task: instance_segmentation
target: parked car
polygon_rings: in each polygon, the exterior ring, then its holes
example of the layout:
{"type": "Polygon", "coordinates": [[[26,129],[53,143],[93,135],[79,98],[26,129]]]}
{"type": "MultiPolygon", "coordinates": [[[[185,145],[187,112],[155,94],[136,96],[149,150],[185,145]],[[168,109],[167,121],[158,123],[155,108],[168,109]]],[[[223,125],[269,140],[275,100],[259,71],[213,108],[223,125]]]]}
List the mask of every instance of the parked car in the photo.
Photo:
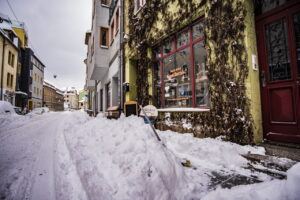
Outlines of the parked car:
{"type": "Polygon", "coordinates": [[[15,113],[15,112],[14,108],[10,102],[4,101],[0,101],[0,114],[11,114],[15,113]]]}
{"type": "Polygon", "coordinates": [[[21,115],[23,115],[22,110],[20,107],[16,107],[15,105],[14,109],[15,113],[21,115]]]}

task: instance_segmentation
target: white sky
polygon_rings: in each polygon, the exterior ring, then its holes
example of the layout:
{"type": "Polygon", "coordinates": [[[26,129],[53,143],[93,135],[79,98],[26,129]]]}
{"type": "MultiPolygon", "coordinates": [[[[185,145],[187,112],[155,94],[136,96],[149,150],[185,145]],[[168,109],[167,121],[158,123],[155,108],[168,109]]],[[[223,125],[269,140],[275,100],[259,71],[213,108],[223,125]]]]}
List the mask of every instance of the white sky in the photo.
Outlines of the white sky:
{"type": "MultiPolygon", "coordinates": [[[[28,32],[30,42],[29,46],[32,47],[38,57],[46,65],[45,74],[45,79],[59,88],[74,87],[77,89],[83,89],[85,77],[85,66],[83,61],[86,57],[86,48],[84,41],[85,32],[91,28],[92,0],[9,0],[10,3],[19,21],[25,22],[28,32]],[[57,79],[53,79],[53,75],[57,75],[57,79]]],[[[0,13],[7,15],[12,19],[16,19],[15,18],[8,5],[7,0],[0,0],[0,13]]]]}

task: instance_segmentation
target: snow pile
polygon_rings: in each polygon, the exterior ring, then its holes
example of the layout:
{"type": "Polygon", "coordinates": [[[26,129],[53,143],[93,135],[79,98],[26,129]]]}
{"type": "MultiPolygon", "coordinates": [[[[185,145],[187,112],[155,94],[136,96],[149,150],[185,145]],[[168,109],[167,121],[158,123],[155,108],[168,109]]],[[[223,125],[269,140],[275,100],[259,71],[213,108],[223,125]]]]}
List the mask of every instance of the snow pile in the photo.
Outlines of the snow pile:
{"type": "Polygon", "coordinates": [[[208,194],[203,200],[216,200],[214,199],[223,200],[241,200],[239,199],[248,200],[284,200],[282,199],[291,200],[298,200],[300,197],[300,162],[287,171],[287,180],[276,180],[269,182],[251,185],[237,186],[231,189],[222,189],[220,188],[215,191],[208,194]]]}
{"type": "Polygon", "coordinates": [[[10,102],[4,101],[0,101],[0,115],[3,114],[8,114],[15,113],[14,109],[10,102]]]}
{"type": "MultiPolygon", "coordinates": [[[[178,134],[171,131],[157,131],[162,139],[164,146],[156,140],[148,124],[144,124],[144,119],[133,116],[127,118],[123,116],[118,120],[109,120],[100,115],[93,119],[81,111],[68,112],[48,112],[42,115],[35,114],[22,116],[18,115],[0,115],[0,199],[50,199],[64,200],[69,199],[76,200],[99,199],[157,199],[161,200],[176,199],[247,199],[296,199],[299,195],[299,163],[287,172],[288,179],[284,181],[276,180],[268,175],[248,168],[249,161],[240,155],[250,152],[264,155],[266,151],[262,147],[242,146],[221,140],[221,138],[213,139],[208,138],[204,139],[195,138],[190,134],[178,134]],[[225,181],[232,182],[232,190],[220,188],[225,181]],[[183,167],[179,161],[186,160],[191,161],[191,167],[183,167]],[[243,178],[244,182],[240,182],[234,177],[243,178]],[[2,125],[1,117],[7,121],[2,125]],[[251,184],[243,186],[235,186],[240,184],[251,184]],[[251,183],[266,182],[257,184],[251,183]]],[[[287,159],[278,159],[281,164],[288,163],[287,159]]]]}
{"type": "MultiPolygon", "coordinates": [[[[69,148],[71,157],[76,160],[77,171],[86,189],[85,190],[89,199],[126,199],[183,199],[187,192],[188,182],[179,160],[153,137],[150,127],[144,124],[143,119],[132,116],[127,118],[123,116],[118,120],[109,120],[101,116],[89,121],[83,126],[76,128],[68,127],[69,131],[65,133],[65,139],[69,148]]],[[[74,122],[76,124],[82,122],[74,122]]],[[[81,118],[76,118],[77,121],[81,118]]]]}
{"type": "Polygon", "coordinates": [[[42,107],[38,108],[35,108],[29,113],[34,114],[39,114],[40,115],[44,113],[49,112],[49,108],[47,107],[42,107]]]}

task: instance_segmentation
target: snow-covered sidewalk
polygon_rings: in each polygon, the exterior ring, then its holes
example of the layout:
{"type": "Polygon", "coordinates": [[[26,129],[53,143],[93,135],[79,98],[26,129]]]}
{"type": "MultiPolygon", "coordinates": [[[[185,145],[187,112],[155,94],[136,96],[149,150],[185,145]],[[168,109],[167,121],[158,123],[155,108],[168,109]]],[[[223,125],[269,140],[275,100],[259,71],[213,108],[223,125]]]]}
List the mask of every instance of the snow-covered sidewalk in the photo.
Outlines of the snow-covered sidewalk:
{"type": "MultiPolygon", "coordinates": [[[[300,164],[296,164],[287,174],[287,179],[280,180],[275,176],[264,172],[270,170],[285,177],[286,173],[276,169],[270,169],[259,163],[252,163],[242,156],[250,153],[264,155],[264,149],[260,147],[242,146],[219,139],[201,139],[195,138],[190,134],[178,134],[170,131],[158,132],[165,145],[157,141],[148,125],[144,124],[142,119],[134,116],[126,118],[122,116],[119,120],[109,120],[100,116],[92,118],[83,112],[52,112],[41,115],[20,116],[16,115],[0,115],[0,199],[81,199],[157,199],[161,200],[168,199],[296,199],[300,197],[300,164]],[[191,167],[185,167],[180,164],[186,160],[191,161],[191,167]]],[[[288,167],[294,163],[290,160],[281,158],[274,158],[280,165],[288,167]]]]}

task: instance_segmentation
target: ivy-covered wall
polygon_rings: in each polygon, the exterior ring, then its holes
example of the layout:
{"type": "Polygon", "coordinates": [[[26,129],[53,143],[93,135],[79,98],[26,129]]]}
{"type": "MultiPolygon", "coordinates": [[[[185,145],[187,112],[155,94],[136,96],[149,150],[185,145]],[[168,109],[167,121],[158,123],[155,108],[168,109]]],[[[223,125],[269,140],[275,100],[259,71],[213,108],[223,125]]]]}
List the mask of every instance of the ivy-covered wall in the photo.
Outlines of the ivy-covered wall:
{"type": "Polygon", "coordinates": [[[245,144],[261,141],[262,136],[258,71],[252,70],[252,54],[257,55],[256,46],[253,2],[249,0],[230,0],[226,1],[218,0],[193,0],[189,1],[181,0],[157,0],[147,1],[146,5],[135,15],[133,0],[125,0],[125,33],[129,36],[129,40],[125,47],[125,81],[130,83],[130,91],[126,93],[126,100],[137,100],[140,104],[145,105],[152,103],[153,97],[152,70],[153,66],[151,49],[155,44],[189,24],[198,18],[204,17],[205,27],[205,36],[210,94],[211,105],[210,111],[204,112],[160,112],[157,127],[161,129],[170,129],[181,132],[193,132],[196,137],[215,137],[224,134],[229,141],[245,144]]]}

